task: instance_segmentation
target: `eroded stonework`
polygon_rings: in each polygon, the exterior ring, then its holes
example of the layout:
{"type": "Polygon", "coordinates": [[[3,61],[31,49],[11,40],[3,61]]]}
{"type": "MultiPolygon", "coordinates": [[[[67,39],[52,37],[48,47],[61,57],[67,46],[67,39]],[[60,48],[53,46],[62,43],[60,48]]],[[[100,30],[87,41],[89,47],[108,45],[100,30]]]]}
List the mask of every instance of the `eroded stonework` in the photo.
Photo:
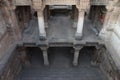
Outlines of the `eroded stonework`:
{"type": "MultiPolygon", "coordinates": [[[[119,69],[120,71],[120,62],[119,64],[120,58],[120,25],[120,1],[118,0],[0,0],[0,61],[4,62],[2,58],[6,57],[9,51],[7,50],[11,49],[11,47],[15,45],[15,46],[20,47],[21,54],[22,53],[24,53],[20,58],[17,54],[13,56],[18,56],[20,59],[12,58],[13,62],[18,66],[21,61],[26,62],[26,53],[28,52],[25,52],[26,47],[37,47],[42,50],[43,57],[43,61],[44,65],[49,66],[50,64],[48,52],[48,48],[51,47],[73,47],[74,51],[73,57],[73,61],[72,62],[74,66],[77,66],[79,62],[80,51],[86,46],[94,46],[96,49],[96,54],[93,63],[99,64],[99,65],[105,73],[107,76],[109,80],[118,80],[120,79],[119,75],[120,75],[119,69]],[[21,49],[22,48],[21,47],[25,47],[25,49],[21,49]],[[107,67],[111,67],[109,68],[107,70],[107,67]],[[16,63],[17,60],[19,63],[16,63]],[[112,59],[112,63],[110,63],[111,61],[112,59]]],[[[11,79],[7,78],[4,77],[4,74],[10,76],[9,67],[10,66],[12,65],[12,61],[11,61],[7,68],[7,71],[2,71],[0,77],[2,75],[1,79],[4,80],[13,80],[13,75],[11,79]]],[[[19,66],[15,68],[17,68],[19,72],[19,66]]],[[[1,66],[5,65],[4,63],[0,65],[1,66]]],[[[20,53],[16,51],[15,51],[15,53],[20,53]]],[[[16,71],[14,74],[17,74],[16,71]]]]}

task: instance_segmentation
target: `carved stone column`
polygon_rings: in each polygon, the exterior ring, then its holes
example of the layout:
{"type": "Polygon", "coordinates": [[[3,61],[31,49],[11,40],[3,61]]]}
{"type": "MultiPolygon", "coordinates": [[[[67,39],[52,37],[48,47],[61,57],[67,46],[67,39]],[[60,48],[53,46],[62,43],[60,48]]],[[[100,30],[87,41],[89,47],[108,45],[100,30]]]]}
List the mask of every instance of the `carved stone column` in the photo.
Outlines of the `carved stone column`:
{"type": "Polygon", "coordinates": [[[41,47],[41,49],[43,52],[43,56],[44,64],[45,66],[49,66],[49,62],[48,58],[47,47],[41,47]]]}
{"type": "Polygon", "coordinates": [[[82,47],[77,47],[73,48],[75,49],[73,61],[73,65],[76,66],[78,65],[79,53],[79,51],[84,47],[80,46],[82,47]]]}
{"type": "Polygon", "coordinates": [[[43,10],[38,10],[37,12],[38,16],[38,20],[39,32],[39,36],[40,40],[45,40],[46,38],[46,37],[45,24],[43,12],[43,10]]]}
{"type": "Polygon", "coordinates": [[[74,5],[72,9],[73,9],[73,21],[74,19],[73,24],[73,28],[76,28],[77,27],[78,15],[78,11],[76,7],[74,5]]]}
{"type": "Polygon", "coordinates": [[[81,40],[83,35],[83,29],[84,19],[85,11],[83,10],[79,10],[78,17],[77,29],[76,32],[75,36],[76,40],[81,40]]]}
{"type": "Polygon", "coordinates": [[[44,11],[45,24],[45,28],[48,28],[48,20],[49,14],[48,16],[49,10],[48,12],[48,7],[47,5],[44,11]]]}
{"type": "Polygon", "coordinates": [[[107,6],[106,7],[107,11],[104,22],[103,27],[99,35],[100,35],[100,37],[104,39],[107,38],[106,33],[107,33],[107,29],[109,26],[109,25],[111,18],[112,12],[114,7],[112,5],[112,1],[111,4],[110,4],[107,6]]]}

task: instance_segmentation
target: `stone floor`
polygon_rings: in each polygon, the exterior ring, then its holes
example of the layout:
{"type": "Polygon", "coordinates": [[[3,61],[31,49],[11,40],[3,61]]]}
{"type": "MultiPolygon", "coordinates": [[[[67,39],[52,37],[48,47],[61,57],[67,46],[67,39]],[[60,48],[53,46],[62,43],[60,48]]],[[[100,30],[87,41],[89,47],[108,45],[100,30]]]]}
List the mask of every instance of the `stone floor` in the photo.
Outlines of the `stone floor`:
{"type": "MultiPolygon", "coordinates": [[[[65,16],[66,15],[58,15],[54,16],[50,16],[52,17],[50,18],[48,26],[50,27],[46,28],[47,37],[47,41],[45,42],[52,43],[63,43],[61,42],[66,43],[88,43],[86,42],[91,43],[96,43],[100,44],[98,43],[102,44],[104,42],[97,36],[96,35],[95,30],[91,27],[93,27],[91,23],[88,19],[85,19],[84,26],[83,35],[83,39],[79,41],[77,41],[75,40],[75,36],[76,28],[73,28],[73,21],[69,15],[65,16]]],[[[38,35],[39,33],[37,19],[33,19],[28,26],[28,28],[26,28],[23,34],[23,40],[21,40],[25,43],[30,43],[35,42],[35,43],[40,41],[39,39],[39,35],[38,35]]],[[[42,43],[41,41],[40,43],[42,43]]]]}
{"type": "Polygon", "coordinates": [[[73,54],[71,50],[73,49],[69,48],[51,48],[48,50],[50,63],[50,66],[48,67],[43,66],[43,61],[41,51],[40,52],[39,48],[34,48],[33,50],[32,48],[29,54],[31,54],[31,65],[30,67],[26,67],[24,66],[21,72],[18,76],[16,80],[106,80],[104,75],[102,73],[98,67],[95,67],[91,66],[90,61],[90,54],[92,54],[92,52],[90,50],[82,49],[80,53],[81,53],[79,59],[79,66],[76,67],[72,66],[72,62],[73,54]]]}

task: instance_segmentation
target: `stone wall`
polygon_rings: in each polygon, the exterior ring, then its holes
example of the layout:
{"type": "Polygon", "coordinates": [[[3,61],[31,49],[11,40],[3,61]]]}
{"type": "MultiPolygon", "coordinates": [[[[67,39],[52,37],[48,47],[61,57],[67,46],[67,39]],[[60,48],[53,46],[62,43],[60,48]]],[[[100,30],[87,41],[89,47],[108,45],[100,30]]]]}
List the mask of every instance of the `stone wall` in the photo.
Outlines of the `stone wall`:
{"type": "Polygon", "coordinates": [[[95,51],[94,60],[93,60],[96,65],[97,63],[98,67],[99,65],[101,69],[104,74],[105,75],[107,75],[105,76],[109,79],[107,80],[120,80],[120,71],[118,67],[116,65],[113,59],[110,54],[106,49],[107,48],[101,47],[103,48],[100,48],[95,51]]]}
{"type": "Polygon", "coordinates": [[[11,3],[7,1],[1,1],[0,4],[0,59],[5,55],[7,54],[5,54],[9,47],[14,44],[19,40],[20,40],[21,36],[21,34],[20,33],[22,32],[19,31],[19,27],[17,22],[16,17],[14,10],[14,8],[10,5],[11,3]]]}
{"type": "Polygon", "coordinates": [[[2,64],[0,64],[0,80],[14,80],[17,75],[20,71],[22,67],[22,65],[21,58],[19,54],[18,49],[17,50],[15,46],[13,49],[9,50],[7,54],[1,61],[2,64]]]}

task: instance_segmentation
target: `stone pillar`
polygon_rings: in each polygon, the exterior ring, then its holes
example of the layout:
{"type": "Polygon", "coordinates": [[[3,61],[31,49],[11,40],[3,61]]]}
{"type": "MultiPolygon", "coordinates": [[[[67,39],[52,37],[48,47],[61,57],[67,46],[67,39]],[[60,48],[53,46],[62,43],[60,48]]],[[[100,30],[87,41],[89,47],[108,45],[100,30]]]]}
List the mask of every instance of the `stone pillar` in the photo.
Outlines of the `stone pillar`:
{"type": "Polygon", "coordinates": [[[107,32],[108,34],[107,29],[109,26],[109,24],[110,22],[113,9],[113,6],[111,5],[107,5],[109,6],[106,6],[107,11],[104,22],[103,27],[100,33],[99,34],[102,39],[103,39],[107,38],[106,34],[107,32]]]}
{"type": "Polygon", "coordinates": [[[37,13],[38,17],[38,21],[39,31],[39,36],[40,40],[46,40],[46,36],[45,25],[44,19],[43,10],[38,10],[37,13]]]}
{"type": "Polygon", "coordinates": [[[76,66],[78,65],[79,53],[79,51],[84,47],[80,46],[82,47],[79,47],[75,48],[77,47],[74,48],[75,50],[74,54],[73,65],[76,66]]]}
{"type": "Polygon", "coordinates": [[[44,64],[45,66],[49,66],[49,62],[48,57],[47,48],[43,47],[41,47],[41,49],[43,52],[43,56],[44,64]]]}
{"type": "Polygon", "coordinates": [[[78,15],[78,11],[76,7],[74,5],[72,9],[73,9],[73,21],[74,19],[73,24],[73,28],[76,28],[77,27],[78,15]]]}
{"type": "Polygon", "coordinates": [[[85,11],[83,10],[79,10],[78,17],[77,29],[76,32],[75,36],[76,40],[81,40],[83,35],[83,29],[84,19],[85,11]]]}
{"type": "Polygon", "coordinates": [[[89,5],[86,10],[86,18],[89,19],[90,15],[91,6],[89,5]]]}
{"type": "Polygon", "coordinates": [[[45,28],[48,28],[48,15],[49,17],[48,12],[48,7],[47,5],[44,12],[45,24],[45,28]]]}

